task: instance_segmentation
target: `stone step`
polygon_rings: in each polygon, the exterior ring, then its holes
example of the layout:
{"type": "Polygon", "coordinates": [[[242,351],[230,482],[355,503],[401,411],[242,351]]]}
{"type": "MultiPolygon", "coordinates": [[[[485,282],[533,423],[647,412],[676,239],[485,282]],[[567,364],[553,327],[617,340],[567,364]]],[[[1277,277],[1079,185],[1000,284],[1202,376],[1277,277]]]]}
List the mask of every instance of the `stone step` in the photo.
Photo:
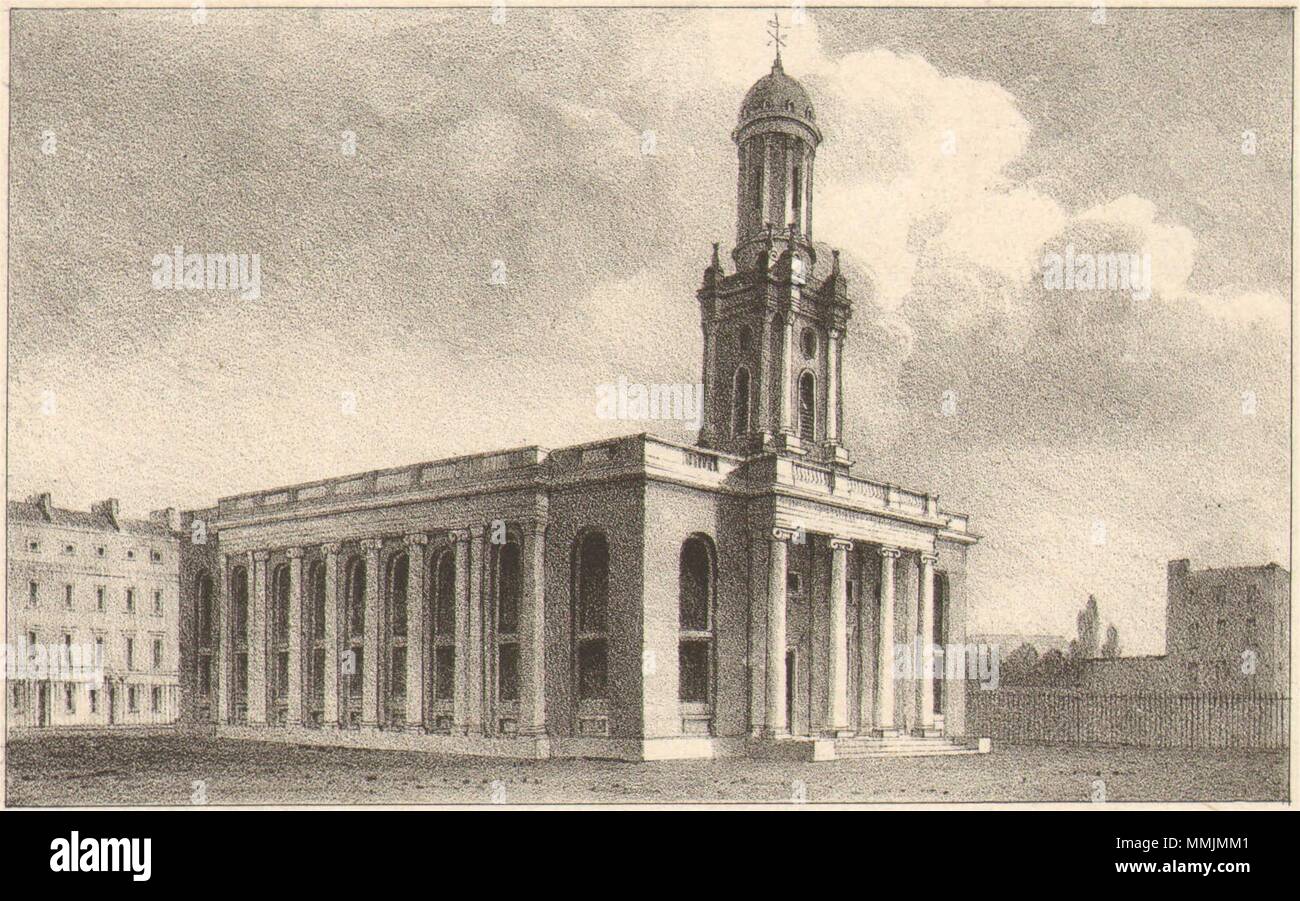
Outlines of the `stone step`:
{"type": "Polygon", "coordinates": [[[901,748],[836,750],[836,759],[858,759],[881,758],[936,756],[950,756],[976,754],[980,752],[976,749],[957,746],[942,748],[901,748]]]}

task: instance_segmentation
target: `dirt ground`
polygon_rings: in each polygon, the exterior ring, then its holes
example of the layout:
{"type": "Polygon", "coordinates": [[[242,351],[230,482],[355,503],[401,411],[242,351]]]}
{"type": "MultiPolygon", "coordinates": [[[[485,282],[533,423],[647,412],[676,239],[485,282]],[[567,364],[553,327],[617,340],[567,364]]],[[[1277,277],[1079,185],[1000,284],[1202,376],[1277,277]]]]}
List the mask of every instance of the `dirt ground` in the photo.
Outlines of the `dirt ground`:
{"type": "Polygon", "coordinates": [[[507,760],[167,736],[63,735],[16,740],[7,747],[7,804],[15,806],[341,804],[750,803],[1052,801],[1089,802],[1100,789],[1107,801],[1168,801],[1285,800],[1287,795],[1286,752],[1181,751],[1053,746],[999,746],[987,755],[795,764],[744,759],[634,763],[593,760],[507,760]]]}

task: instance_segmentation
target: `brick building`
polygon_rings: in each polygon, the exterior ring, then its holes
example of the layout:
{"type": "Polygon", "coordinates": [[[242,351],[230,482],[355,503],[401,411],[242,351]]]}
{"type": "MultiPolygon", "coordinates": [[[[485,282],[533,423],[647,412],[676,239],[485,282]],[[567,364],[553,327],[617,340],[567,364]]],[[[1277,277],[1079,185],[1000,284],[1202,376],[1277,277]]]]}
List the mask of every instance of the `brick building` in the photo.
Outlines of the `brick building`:
{"type": "Polygon", "coordinates": [[[964,738],[964,681],[898,677],[894,653],[918,636],[961,644],[965,633],[965,553],[976,540],[963,515],[941,509],[936,496],[854,476],[843,440],[841,357],[852,308],[837,256],[820,261],[812,241],[813,163],[821,137],[809,97],[778,60],[747,94],[733,135],[739,154],[737,237],[731,273],[724,270],[716,245],[698,293],[703,334],[704,415],[696,447],[639,435],[555,450],[530,447],[363,473],[222,498],[214,508],[186,513],[181,572],[184,717],[223,734],[268,739],[527,756],[682,757],[761,752],[816,759],[900,743],[951,752],[953,739],[964,738]]]}
{"type": "Polygon", "coordinates": [[[147,521],[121,518],[116,499],[95,504],[88,513],[54,507],[48,492],[26,500],[8,502],[7,606],[8,666],[8,724],[14,729],[165,725],[178,719],[179,542],[175,532],[180,523],[175,510],[154,512],[147,521]],[[80,661],[86,672],[48,671],[36,665],[38,657],[49,668],[58,657],[80,661]]]}
{"type": "Polygon", "coordinates": [[[1205,693],[1240,695],[1263,693],[1289,694],[1290,573],[1276,564],[1192,570],[1189,559],[1168,562],[1166,640],[1165,655],[1089,660],[1080,673],[1080,687],[1088,691],[1128,693],[1132,692],[1205,693]]]}

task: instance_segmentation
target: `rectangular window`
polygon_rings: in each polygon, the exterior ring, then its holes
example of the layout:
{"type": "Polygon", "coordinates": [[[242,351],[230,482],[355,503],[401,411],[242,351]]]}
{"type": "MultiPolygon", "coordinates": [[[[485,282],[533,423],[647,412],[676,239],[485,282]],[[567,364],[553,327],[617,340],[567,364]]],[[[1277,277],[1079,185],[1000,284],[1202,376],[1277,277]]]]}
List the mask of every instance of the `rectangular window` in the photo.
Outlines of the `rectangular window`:
{"type": "Polygon", "coordinates": [[[512,643],[500,645],[498,649],[498,698],[502,701],[517,701],[519,697],[519,645],[512,643]]]}
{"type": "Polygon", "coordinates": [[[75,696],[73,687],[69,685],[65,687],[65,712],[71,714],[75,714],[76,710],[75,696]]]}
{"type": "Polygon", "coordinates": [[[104,546],[96,546],[96,555],[101,558],[105,556],[106,550],[104,546]]]}
{"type": "Polygon", "coordinates": [[[129,671],[134,669],[134,639],[131,637],[127,637],[125,641],[126,659],[126,668],[129,671]]]}
{"type": "Polygon", "coordinates": [[[14,683],[12,687],[12,701],[15,713],[26,713],[26,695],[21,685],[14,683]]]}
{"type": "Polygon", "coordinates": [[[39,590],[39,584],[35,581],[29,581],[29,606],[34,607],[38,606],[39,590]]]}
{"type": "Polygon", "coordinates": [[[39,542],[36,540],[30,540],[28,543],[28,548],[29,552],[39,552],[39,542]]]}
{"type": "Polygon", "coordinates": [[[73,609],[73,586],[70,584],[66,584],[64,593],[65,601],[65,608],[69,609],[73,609]]]}
{"type": "Polygon", "coordinates": [[[90,689],[89,694],[90,712],[93,714],[98,713],[98,703],[99,691],[95,689],[90,689]]]}
{"type": "Polygon", "coordinates": [[[154,592],[153,599],[154,597],[154,609],[153,611],[155,615],[162,615],[163,611],[163,594],[160,590],[154,592]]]}
{"type": "Polygon", "coordinates": [[[71,555],[75,554],[75,545],[71,544],[66,544],[64,547],[64,555],[71,555]]]}
{"type": "Polygon", "coordinates": [[[96,654],[95,665],[97,667],[102,667],[104,660],[104,640],[102,636],[96,636],[95,641],[95,650],[96,654]]]}
{"type": "Polygon", "coordinates": [[[240,653],[236,659],[235,690],[236,697],[240,700],[246,700],[248,687],[248,656],[244,653],[240,653]]]}
{"type": "Polygon", "coordinates": [[[162,553],[157,550],[151,550],[151,561],[154,563],[162,563],[162,553]]]}
{"type": "Polygon", "coordinates": [[[395,698],[404,698],[406,693],[406,647],[394,647],[392,650],[390,680],[390,695],[395,698]]]}
{"type": "Polygon", "coordinates": [[[96,600],[97,610],[102,613],[105,610],[106,590],[102,585],[96,588],[96,600]]]}
{"type": "Polygon", "coordinates": [[[441,701],[453,701],[454,695],[455,648],[451,646],[442,646],[437,648],[435,656],[435,699],[441,701]]]}
{"type": "Polygon", "coordinates": [[[156,713],[161,710],[161,686],[154,686],[151,690],[151,710],[156,713]]]}
{"type": "Polygon", "coordinates": [[[163,643],[162,639],[154,639],[152,647],[153,659],[152,657],[153,668],[156,670],[161,669],[163,656],[163,643]]]}
{"type": "Polygon", "coordinates": [[[607,651],[605,639],[592,639],[580,642],[578,653],[578,691],[580,700],[597,700],[606,699],[607,651]]]}
{"type": "Polygon", "coordinates": [[[139,707],[138,698],[138,688],[134,685],[128,687],[128,710],[133,713],[138,711],[139,707]]]}
{"type": "Polygon", "coordinates": [[[683,640],[679,645],[679,699],[683,702],[708,703],[709,699],[709,656],[710,646],[708,641],[683,640]]]}
{"type": "Polygon", "coordinates": [[[130,613],[135,613],[135,592],[133,588],[128,588],[126,591],[126,611],[130,613]]]}

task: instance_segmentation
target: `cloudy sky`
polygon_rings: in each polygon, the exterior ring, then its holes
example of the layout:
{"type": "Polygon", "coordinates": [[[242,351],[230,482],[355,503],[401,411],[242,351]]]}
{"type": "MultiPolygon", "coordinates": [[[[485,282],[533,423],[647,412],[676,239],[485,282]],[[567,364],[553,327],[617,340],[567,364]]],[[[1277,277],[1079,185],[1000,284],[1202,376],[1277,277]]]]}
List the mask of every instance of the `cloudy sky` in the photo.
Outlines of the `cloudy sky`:
{"type": "MultiPolygon", "coordinates": [[[[128,511],[209,504],[223,494],[524,443],[560,446],[646,428],[596,417],[596,386],[613,381],[697,382],[701,344],[695,292],[712,243],[734,238],[735,154],[729,137],[744,90],[771,66],[761,11],[530,11],[513,9],[496,25],[487,11],[211,11],[200,25],[186,12],[15,12],[12,31],[9,496],[50,489],[65,507],[119,495],[128,511]],[[174,248],[260,255],[262,296],[152,290],[151,259],[174,248]],[[505,285],[491,284],[494,260],[504,265],[505,285]]],[[[855,305],[845,359],[846,432],[862,475],[935,491],[985,536],[970,564],[977,629],[1072,634],[1075,614],[1091,591],[1130,653],[1162,650],[1165,561],[1187,555],[1198,566],[1288,561],[1291,22],[1289,11],[1118,11],[1095,24],[1089,11],[896,11],[817,11],[791,29],[784,67],[811,91],[826,138],[818,156],[814,232],[818,244],[842,249],[855,305]],[[1155,289],[1144,301],[1122,291],[1045,290],[1046,250],[1148,255],[1155,289]]],[[[651,429],[676,440],[690,434],[671,422],[651,429]]]]}

